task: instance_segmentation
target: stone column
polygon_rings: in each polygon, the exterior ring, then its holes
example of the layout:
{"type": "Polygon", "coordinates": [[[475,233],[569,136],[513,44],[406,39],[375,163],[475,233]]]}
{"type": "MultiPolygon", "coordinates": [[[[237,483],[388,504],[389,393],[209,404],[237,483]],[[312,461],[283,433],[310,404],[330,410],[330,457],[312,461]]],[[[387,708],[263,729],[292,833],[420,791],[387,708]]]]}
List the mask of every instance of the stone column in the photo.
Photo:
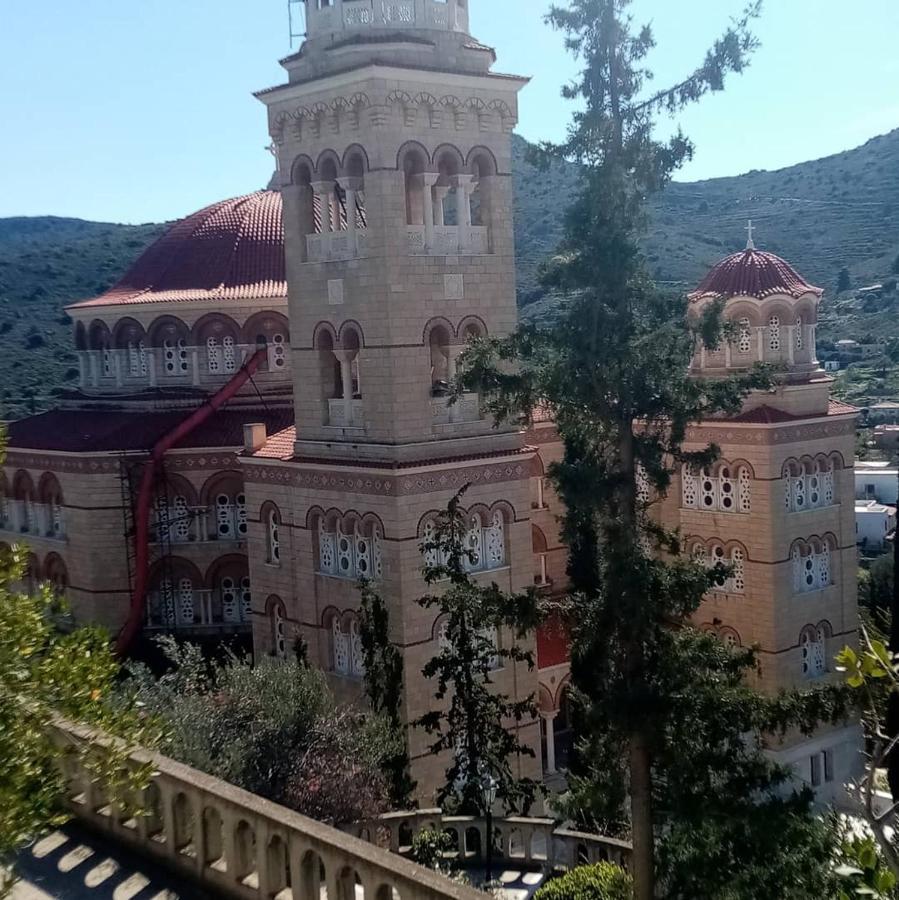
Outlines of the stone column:
{"type": "Polygon", "coordinates": [[[321,229],[322,233],[329,233],[333,231],[333,210],[332,206],[333,192],[333,183],[325,181],[311,183],[311,187],[315,195],[320,198],[321,214],[321,229]]]}
{"type": "Polygon", "coordinates": [[[122,388],[123,384],[122,359],[122,352],[118,350],[113,350],[113,363],[115,380],[117,388],[122,388]]]}
{"type": "Polygon", "coordinates": [[[349,176],[340,178],[338,182],[346,194],[347,228],[352,258],[358,256],[357,232],[357,218],[356,197],[357,191],[361,189],[362,185],[361,179],[349,176]]]}
{"type": "Polygon", "coordinates": [[[452,186],[456,188],[457,210],[459,238],[459,248],[464,253],[470,246],[471,216],[471,208],[470,197],[476,186],[472,175],[465,174],[454,176],[451,180],[452,186]]]}
{"type": "Polygon", "coordinates": [[[194,386],[200,386],[200,380],[199,347],[191,347],[192,382],[194,386]]]}
{"type": "Polygon", "coordinates": [[[149,383],[151,387],[155,387],[157,384],[157,372],[156,368],[157,358],[156,348],[147,348],[147,360],[149,383]]]}
{"type": "Polygon", "coordinates": [[[811,324],[807,326],[807,339],[809,347],[810,359],[813,364],[818,364],[816,341],[816,324],[811,324]]]}
{"type": "Polygon", "coordinates": [[[725,364],[727,369],[731,368],[732,364],[732,352],[733,348],[731,340],[725,340],[725,364]]]}
{"type": "Polygon", "coordinates": [[[88,386],[88,373],[89,363],[86,355],[86,351],[79,351],[78,354],[79,376],[79,383],[82,390],[88,386]]]}
{"type": "Polygon", "coordinates": [[[788,364],[793,366],[795,359],[795,351],[797,331],[798,328],[800,334],[801,332],[802,325],[794,325],[792,326],[787,326],[787,336],[788,346],[787,350],[788,358],[788,364]]]}
{"type": "Polygon", "coordinates": [[[541,714],[544,720],[545,725],[546,743],[547,774],[553,774],[557,772],[556,765],[554,738],[554,721],[558,713],[554,712],[549,714],[541,714]]]}
{"type": "Polygon", "coordinates": [[[353,395],[352,362],[356,351],[335,351],[340,363],[343,394],[344,414],[344,427],[351,427],[353,423],[353,395]]]}
{"type": "MultiPolygon", "coordinates": [[[[438,173],[426,172],[418,176],[421,180],[425,249],[430,250],[434,244],[434,230],[436,211],[434,200],[435,185],[440,177],[438,173]]],[[[440,208],[442,213],[442,205],[440,208]]]]}
{"type": "Polygon", "coordinates": [[[434,224],[439,227],[444,227],[445,223],[444,212],[444,199],[449,195],[450,188],[446,186],[434,186],[434,224]]]}
{"type": "Polygon", "coordinates": [[[764,349],[765,333],[766,329],[764,325],[757,329],[757,346],[758,362],[764,362],[764,349]]]}
{"type": "Polygon", "coordinates": [[[91,377],[91,383],[94,388],[99,387],[100,371],[100,351],[89,351],[89,357],[91,377]]]}

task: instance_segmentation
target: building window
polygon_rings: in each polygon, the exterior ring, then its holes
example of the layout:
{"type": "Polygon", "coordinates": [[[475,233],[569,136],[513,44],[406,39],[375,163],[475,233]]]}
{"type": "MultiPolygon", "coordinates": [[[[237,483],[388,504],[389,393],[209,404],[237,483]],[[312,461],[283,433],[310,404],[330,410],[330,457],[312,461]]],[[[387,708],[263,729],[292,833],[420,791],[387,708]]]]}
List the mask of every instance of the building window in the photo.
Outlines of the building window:
{"type": "MultiPolygon", "coordinates": [[[[463,540],[463,553],[462,564],[464,571],[471,573],[494,570],[505,567],[507,558],[506,543],[506,521],[501,510],[497,510],[488,517],[478,512],[469,514],[467,518],[467,530],[463,540]]],[[[426,566],[447,565],[448,559],[433,545],[437,538],[437,527],[435,519],[427,519],[422,526],[422,552],[426,566]]]]}
{"type": "Polygon", "coordinates": [[[780,320],[778,316],[770,316],[768,324],[768,340],[769,350],[775,353],[780,351],[781,347],[780,324],[780,320]]]}
{"type": "Polygon", "coordinates": [[[375,523],[364,523],[358,521],[350,525],[335,517],[329,521],[324,518],[319,519],[318,534],[318,549],[319,573],[352,580],[370,579],[377,580],[383,577],[384,569],[381,528],[375,523]]]}
{"type": "Polygon", "coordinates": [[[272,642],[273,650],[275,656],[281,659],[285,659],[287,654],[286,637],[286,617],[284,608],[282,603],[278,601],[271,607],[272,642]]]}
{"type": "Polygon", "coordinates": [[[747,513],[751,511],[752,477],[751,472],[744,466],[735,468],[726,462],[720,462],[714,465],[706,467],[699,471],[693,466],[685,464],[682,469],[682,504],[683,508],[732,513],[747,513]]]}
{"type": "Polygon", "coordinates": [[[276,509],[270,509],[267,518],[267,560],[270,565],[279,566],[281,561],[280,540],[280,517],[276,509]]]}
{"type": "Polygon", "coordinates": [[[741,354],[748,354],[752,348],[752,335],[750,321],[748,318],[741,318],[738,323],[739,329],[737,342],[738,350],[741,354]]]}
{"type": "Polygon", "coordinates": [[[733,547],[729,552],[721,543],[713,542],[707,547],[702,542],[696,542],[693,546],[691,554],[694,561],[710,569],[720,566],[730,572],[722,571],[716,574],[715,581],[712,590],[730,594],[744,594],[746,589],[746,551],[740,546],[733,547]]]}
{"type": "Polygon", "coordinates": [[[649,478],[643,465],[638,462],[636,466],[636,499],[638,504],[645,507],[649,504],[651,492],[649,478]]]}
{"type": "Polygon", "coordinates": [[[819,678],[826,674],[828,667],[828,646],[831,635],[831,629],[829,623],[824,622],[816,626],[807,626],[802,632],[800,638],[801,669],[803,677],[810,680],[819,678]]]}
{"type": "Polygon", "coordinates": [[[785,509],[790,512],[799,512],[831,506],[835,501],[835,465],[833,460],[819,459],[818,460],[790,461],[784,467],[784,499],[785,509]]]}
{"type": "Polygon", "coordinates": [[[795,349],[801,351],[804,346],[804,335],[803,331],[804,327],[803,321],[801,316],[796,318],[795,337],[795,349]]]}
{"type": "Polygon", "coordinates": [[[269,365],[271,370],[279,370],[285,368],[287,359],[287,347],[284,335],[278,333],[273,335],[271,344],[269,347],[269,365]]]}
{"type": "Polygon", "coordinates": [[[173,376],[183,375],[188,372],[187,347],[186,342],[182,337],[174,341],[166,338],[163,342],[163,351],[164,367],[166,374],[173,376]]]}
{"type": "Polygon", "coordinates": [[[232,495],[223,492],[216,495],[214,508],[216,525],[216,536],[218,540],[234,540],[241,541],[245,539],[247,534],[247,520],[246,499],[243,493],[232,495]]]}
{"type": "Polygon", "coordinates": [[[793,573],[794,587],[795,593],[807,593],[824,589],[832,584],[831,558],[833,549],[830,539],[816,539],[807,542],[799,542],[793,547],[791,558],[793,573]]]}
{"type": "Polygon", "coordinates": [[[362,678],[365,674],[364,656],[358,619],[353,614],[341,617],[335,614],[331,617],[330,626],[331,654],[332,669],[336,674],[356,678],[362,678]]]}

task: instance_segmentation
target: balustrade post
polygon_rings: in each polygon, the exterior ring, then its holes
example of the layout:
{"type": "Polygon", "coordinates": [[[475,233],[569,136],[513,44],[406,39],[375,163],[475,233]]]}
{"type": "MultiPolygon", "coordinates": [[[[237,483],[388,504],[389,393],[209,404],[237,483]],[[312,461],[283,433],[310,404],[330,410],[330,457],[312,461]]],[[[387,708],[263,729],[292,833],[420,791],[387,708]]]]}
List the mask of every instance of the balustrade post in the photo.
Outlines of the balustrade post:
{"type": "Polygon", "coordinates": [[[166,853],[171,856],[178,856],[178,851],[176,838],[177,832],[173,803],[174,799],[173,793],[163,782],[159,782],[160,800],[162,808],[163,829],[165,836],[166,853]]]}
{"type": "Polygon", "coordinates": [[[788,364],[793,366],[795,358],[795,350],[796,332],[798,328],[801,334],[802,326],[791,325],[793,326],[787,326],[788,356],[788,364]]]}
{"type": "Polygon", "coordinates": [[[426,172],[421,174],[422,190],[423,217],[425,250],[429,251],[434,245],[434,230],[438,209],[442,221],[442,203],[435,204],[434,200],[435,186],[439,178],[439,173],[426,172]]]}
{"type": "Polygon", "coordinates": [[[223,849],[227,873],[230,879],[237,881],[238,861],[238,850],[236,836],[237,821],[231,812],[226,808],[221,810],[222,824],[223,849]]]}
{"type": "Polygon", "coordinates": [[[465,253],[470,247],[471,223],[471,196],[476,186],[473,175],[464,174],[453,176],[451,181],[456,190],[458,228],[459,234],[459,250],[465,253]]]}

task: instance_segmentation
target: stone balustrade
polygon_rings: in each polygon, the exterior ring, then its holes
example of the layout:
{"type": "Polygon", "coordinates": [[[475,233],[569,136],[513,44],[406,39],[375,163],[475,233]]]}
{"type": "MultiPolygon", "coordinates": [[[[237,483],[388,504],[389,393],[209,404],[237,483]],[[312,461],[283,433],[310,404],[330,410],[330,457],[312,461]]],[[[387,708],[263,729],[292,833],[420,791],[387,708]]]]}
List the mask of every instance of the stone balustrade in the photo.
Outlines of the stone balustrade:
{"type": "Polygon", "coordinates": [[[475,393],[464,393],[453,403],[449,397],[435,397],[431,398],[432,418],[433,424],[440,425],[455,424],[477,422],[481,419],[479,395],[475,393]]]}
{"type": "MultiPolygon", "coordinates": [[[[519,866],[538,868],[549,874],[570,869],[579,865],[608,861],[626,868],[630,867],[631,845],[627,842],[604,836],[584,833],[561,827],[554,818],[504,817],[493,819],[494,843],[494,859],[519,866]]],[[[452,840],[452,855],[463,865],[476,863],[483,859],[483,849],[487,844],[487,823],[483,817],[455,816],[443,815],[439,809],[391,813],[381,818],[380,823],[389,834],[389,848],[399,855],[409,852],[414,835],[425,829],[439,830],[448,833],[452,840]]],[[[371,838],[372,829],[362,828],[356,831],[360,837],[371,838]]]]}
{"type": "Polygon", "coordinates": [[[65,511],[63,507],[22,500],[5,500],[0,518],[0,531],[48,541],[64,542],[67,540],[65,511]]]}
{"type": "Polygon", "coordinates": [[[213,894],[241,900],[322,900],[325,895],[331,900],[483,900],[484,895],[446,879],[383,848],[313,820],[160,755],[137,751],[130,757],[136,766],[152,762],[154,773],[148,787],[138,801],[143,813],[132,817],[107,799],[99,785],[92,783],[73,748],[84,743],[103,743],[91,730],[59,722],[52,735],[61,752],[61,766],[69,786],[68,807],[79,821],[175,872],[201,884],[213,894]]]}
{"type": "Polygon", "coordinates": [[[486,255],[489,251],[488,227],[484,226],[474,226],[436,225],[431,228],[421,225],[407,225],[407,240],[408,252],[412,255],[486,255]]]}
{"type": "Polygon", "coordinates": [[[336,428],[364,428],[364,408],[362,399],[353,399],[349,404],[343,398],[329,400],[329,417],[328,426],[336,428]]]}

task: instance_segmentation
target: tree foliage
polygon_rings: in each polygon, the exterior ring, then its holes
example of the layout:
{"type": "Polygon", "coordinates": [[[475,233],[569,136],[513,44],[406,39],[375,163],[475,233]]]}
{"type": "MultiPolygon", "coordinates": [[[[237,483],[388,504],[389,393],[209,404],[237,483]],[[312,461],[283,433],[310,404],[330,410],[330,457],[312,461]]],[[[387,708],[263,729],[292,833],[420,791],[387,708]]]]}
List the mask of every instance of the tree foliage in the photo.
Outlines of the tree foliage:
{"type": "Polygon", "coordinates": [[[409,773],[409,760],[401,707],[403,695],[403,655],[390,639],[389,612],[386,603],[368,581],[361,585],[361,602],[359,612],[359,625],[365,668],[365,689],[374,712],[383,716],[393,732],[397,751],[393,757],[384,759],[385,773],[390,785],[391,806],[395,809],[409,808],[416,785],[409,773]]]}
{"type": "Polygon", "coordinates": [[[418,601],[424,609],[436,609],[444,630],[438,654],[426,663],[422,671],[424,678],[436,680],[435,707],[414,723],[434,739],[430,749],[433,754],[449,752],[453,758],[446,772],[446,783],[438,790],[437,801],[449,811],[483,812],[482,779],[489,776],[497,781],[497,797],[508,810],[525,813],[535,799],[536,781],[515,776],[513,760],[534,755],[533,750],[519,739],[518,727],[536,722],[536,709],[533,696],[514,701],[497,689],[494,678],[506,662],[534,667],[533,655],[516,643],[537,625],[537,604],[533,591],[519,595],[505,595],[495,583],[483,587],[468,573],[469,564],[476,562],[466,544],[468,527],[460,505],[462,493],[452,499],[446,511],[438,517],[434,539],[421,547],[429,560],[424,572],[426,582],[439,590],[418,601]]]}
{"type": "Polygon", "coordinates": [[[649,27],[635,28],[627,13],[630,0],[571,0],[566,7],[552,6],[548,21],[565,33],[567,46],[583,63],[582,73],[564,94],[580,104],[563,145],[542,145],[542,163],[572,159],[583,166],[583,188],[567,214],[564,240],[543,271],[544,283],[567,299],[558,323],[542,330],[525,327],[509,338],[476,343],[462,359],[462,379],[478,386],[497,420],[514,420],[540,409],[551,414],[565,447],[564,458],[548,470],[566,507],[563,533],[569,548],[574,595],[571,612],[576,748],[570,811],[583,825],[626,830],[633,840],[636,895],[643,900],[653,897],[656,867],[665,880],[666,896],[775,897],[754,892],[751,880],[798,869],[811,892],[822,882],[810,873],[827,838],[814,827],[808,796],[775,797],[786,778],[760,754],[762,731],[838,715],[845,706],[831,693],[766,701],[743,683],[753,661],[683,627],[711,587],[728,574],[718,566],[710,571],[682,556],[679,536],[660,527],[652,514],[653,498],[664,495],[681,464],[705,465],[719,454],[713,445],[695,453],[684,450],[689,426],[715,415],[736,413],[748,391],[771,386],[773,373],[760,368],[731,379],[704,380],[689,371],[699,346],[713,348],[734,337],[714,303],[696,315],[685,298],[663,295],[650,280],[639,242],[647,223],[647,200],[661,190],[694,149],[683,133],[661,142],[653,134],[659,112],[675,112],[722,86],[728,73],[743,71],[757,43],[750,27],[761,6],[753,2],[684,81],[651,93],[645,59],[655,43],[649,27]],[[793,835],[795,855],[773,854],[770,837],[780,827],[793,835]],[[739,891],[721,885],[724,872],[739,891]]]}
{"type": "Polygon", "coordinates": [[[560,877],[550,881],[539,889],[535,896],[535,900],[608,900],[630,900],[633,896],[633,880],[625,870],[607,861],[592,865],[578,867],[560,877]]]}
{"type": "Polygon", "coordinates": [[[45,586],[31,595],[21,589],[28,553],[22,546],[0,553],[0,768],[0,897],[8,891],[12,883],[8,873],[15,851],[47,828],[61,823],[68,817],[63,804],[64,786],[58,766],[60,748],[51,741],[51,726],[58,716],[123,739],[122,743],[89,745],[74,750],[80,762],[112,797],[122,801],[131,791],[144,786],[151,772],[145,767],[129,768],[125,763],[130,749],[139,743],[152,748],[158,737],[158,728],[131,704],[112,702],[119,665],[111,650],[108,635],[98,628],[81,628],[62,634],[55,625],[64,608],[45,586]]]}
{"type": "Polygon", "coordinates": [[[342,824],[371,818],[389,808],[389,786],[382,772],[383,763],[397,752],[396,736],[384,718],[337,706],[322,673],[294,660],[260,659],[254,667],[249,661],[231,655],[222,662],[206,660],[197,646],[179,644],[171,637],[160,639],[171,669],[158,679],[143,666],[134,666],[123,691],[166,724],[168,736],[164,751],[179,761],[323,821],[342,824]]]}

